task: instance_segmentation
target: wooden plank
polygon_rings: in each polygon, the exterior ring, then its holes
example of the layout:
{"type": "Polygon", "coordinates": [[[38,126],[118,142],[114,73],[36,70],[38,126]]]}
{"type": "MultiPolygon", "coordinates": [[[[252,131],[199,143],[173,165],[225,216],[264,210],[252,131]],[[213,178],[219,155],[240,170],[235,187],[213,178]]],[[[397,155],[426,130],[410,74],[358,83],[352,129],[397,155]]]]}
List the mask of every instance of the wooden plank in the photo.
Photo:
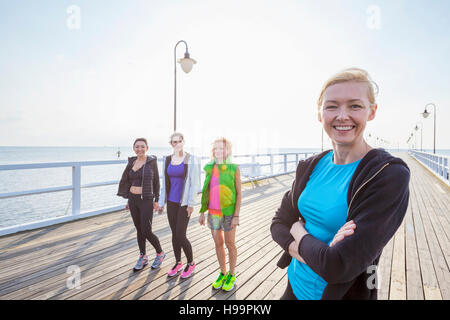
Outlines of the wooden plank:
{"type": "MultiPolygon", "coordinates": [[[[437,187],[436,178],[427,172],[427,174],[424,174],[421,180],[423,183],[419,185],[419,191],[421,194],[432,226],[440,247],[447,266],[447,272],[450,264],[450,223],[444,216],[449,215],[448,212],[441,211],[441,204],[443,207],[443,197],[437,187]]],[[[446,191],[450,190],[448,187],[446,191]]]]}
{"type": "Polygon", "coordinates": [[[287,286],[288,281],[288,277],[286,272],[284,275],[276,285],[272,287],[272,288],[268,293],[263,299],[264,300],[278,300],[281,298],[285,291],[287,286]]]}
{"type": "MultiPolygon", "coordinates": [[[[176,285],[176,281],[180,277],[175,277],[173,282],[170,278],[161,278],[158,282],[154,282],[152,288],[148,288],[144,291],[135,291],[142,285],[136,282],[136,286],[130,286],[124,291],[120,297],[120,299],[137,299],[144,295],[153,299],[167,292],[171,292],[171,295],[177,291],[172,288],[176,285]]],[[[198,257],[196,271],[192,278],[188,281],[190,282],[195,281],[202,277],[205,272],[212,264],[217,267],[216,257],[214,247],[211,236],[208,232],[205,232],[205,241],[206,245],[200,256],[198,257]]],[[[249,246],[254,245],[252,244],[259,239],[255,236],[255,240],[250,241],[250,242],[243,240],[252,234],[251,228],[237,231],[242,234],[242,238],[235,243],[238,247],[238,251],[249,246]]],[[[186,283],[180,281],[177,286],[186,286],[186,283]]],[[[109,299],[113,298],[112,295],[105,296],[105,299],[109,299]]],[[[261,228],[263,227],[256,225],[255,231],[258,231],[258,227],[261,228]]],[[[172,266],[171,264],[165,271],[166,273],[172,266]]],[[[254,223],[257,220],[249,221],[254,223]]],[[[118,298],[116,294],[114,298],[118,298]]],[[[171,297],[167,296],[167,300],[171,297]]]]}
{"type": "MultiPolygon", "coordinates": [[[[183,282],[176,286],[169,286],[162,289],[158,288],[152,292],[147,292],[145,297],[141,299],[160,299],[164,300],[173,299],[185,299],[186,293],[189,291],[194,292],[195,290],[194,285],[202,281],[212,283],[211,277],[215,277],[219,271],[216,254],[213,246],[209,247],[210,259],[207,263],[202,265],[201,268],[196,273],[190,282],[183,282]]],[[[259,229],[255,228],[253,232],[250,228],[245,236],[241,234],[236,243],[238,250],[238,262],[242,257],[242,252],[245,252],[253,247],[260,242],[265,240],[266,237],[264,231],[266,228],[265,222],[259,225],[259,229]],[[252,237],[253,234],[257,235],[252,237]]]]}
{"type": "Polygon", "coordinates": [[[71,237],[75,238],[80,237],[89,236],[89,232],[95,232],[104,228],[105,225],[110,225],[120,220],[121,211],[92,217],[84,219],[46,227],[40,229],[29,231],[24,231],[17,235],[16,234],[2,236],[0,244],[0,257],[3,257],[4,254],[8,252],[12,252],[32,246],[40,246],[42,247],[47,244],[51,244],[57,241],[71,237]]]}
{"type": "Polygon", "coordinates": [[[245,278],[242,273],[239,276],[239,282],[237,287],[233,294],[228,294],[223,298],[230,300],[244,300],[263,283],[263,282],[278,267],[273,262],[278,260],[281,256],[281,254],[278,246],[275,246],[268,254],[268,255],[258,261],[245,270],[245,278]],[[245,283],[243,282],[248,279],[245,283]]]}
{"type": "MultiPolygon", "coordinates": [[[[261,248],[255,253],[241,263],[239,268],[241,271],[237,273],[235,287],[232,291],[228,292],[221,290],[219,290],[213,295],[208,299],[212,300],[224,300],[229,299],[231,300],[242,299],[242,296],[238,295],[241,288],[249,285],[249,281],[268,261],[272,261],[278,253],[278,244],[274,242],[271,238],[267,237],[269,239],[269,243],[265,246],[261,248]]],[[[247,294],[244,292],[245,296],[247,294]]]]}
{"type": "MultiPolygon", "coordinates": [[[[136,251],[131,249],[136,246],[135,241],[136,243],[135,236],[132,236],[134,237],[130,239],[129,247],[131,251],[130,252],[136,251]]],[[[160,239],[163,243],[164,241],[164,239],[169,247],[171,247],[171,245],[169,246],[168,244],[170,240],[170,236],[168,235],[164,238],[164,237],[160,239]]],[[[99,260],[101,261],[100,257],[97,255],[98,256],[94,256],[94,262],[92,263],[95,263],[95,260],[99,260]]],[[[110,252],[108,252],[104,254],[109,255],[111,254],[110,249],[106,248],[105,250],[110,252]]],[[[81,261],[79,260],[75,262],[82,265],[84,264],[79,262],[81,261]]],[[[67,278],[67,275],[63,274],[63,278],[67,278]]],[[[135,257],[131,259],[135,261],[135,257]]],[[[74,263],[74,261],[71,261],[71,263],[74,263]]],[[[60,273],[65,273],[65,269],[64,272],[62,272],[60,273]]],[[[134,227],[135,226],[131,227],[134,228],[134,227]]],[[[88,262],[90,262],[89,260],[88,262]]],[[[47,283],[46,285],[48,285],[47,283]]],[[[120,252],[120,249],[119,250],[120,252]]]]}
{"type": "Polygon", "coordinates": [[[394,258],[392,262],[391,281],[389,295],[389,300],[406,300],[406,280],[405,269],[406,271],[405,262],[405,251],[404,222],[402,222],[394,237],[393,256],[394,258]]]}
{"type": "MultiPolygon", "coordinates": [[[[115,255],[110,251],[106,254],[104,258],[99,259],[99,255],[95,257],[90,264],[85,263],[79,263],[81,271],[81,276],[83,283],[83,287],[106,274],[110,275],[119,270],[125,269],[130,270],[136,260],[136,245],[134,239],[129,247],[130,248],[119,250],[115,255]]],[[[34,293],[30,298],[47,299],[61,294],[64,292],[69,290],[64,284],[68,276],[67,274],[56,273],[53,277],[39,283],[41,287],[46,289],[34,293]]],[[[169,246],[169,237],[159,239],[163,245],[169,246]]],[[[204,241],[201,239],[195,238],[191,238],[190,241],[204,241]]],[[[166,254],[171,254],[170,250],[166,254]]]]}
{"type": "MultiPolygon", "coordinates": [[[[287,268],[283,270],[275,265],[275,269],[247,298],[249,300],[262,300],[272,291],[276,288],[281,285],[280,282],[282,278],[286,276],[287,272],[287,268]]],[[[281,298],[282,294],[277,297],[275,296],[272,298],[277,300],[281,298]]],[[[286,287],[286,285],[282,287],[283,293],[286,287]]],[[[275,292],[279,292],[280,290],[275,289],[275,292]]],[[[281,250],[280,254],[285,251],[281,250]]]]}
{"type": "Polygon", "coordinates": [[[425,210],[420,198],[417,195],[415,176],[413,174],[411,178],[410,190],[412,202],[411,203],[411,208],[416,234],[416,240],[422,279],[423,284],[424,296],[426,300],[441,300],[442,298],[437,281],[432,259],[425,232],[423,225],[420,211],[425,210]]]}
{"type": "MultiPolygon", "coordinates": [[[[42,245],[39,243],[34,244],[35,242],[28,244],[32,248],[21,249],[17,249],[14,253],[7,256],[7,261],[2,261],[1,266],[6,268],[9,264],[16,265],[24,260],[40,257],[40,260],[45,261],[45,257],[57,254],[62,255],[66,257],[75,246],[78,253],[79,246],[88,242],[92,247],[92,242],[96,240],[95,244],[107,242],[122,237],[124,232],[133,230],[134,226],[128,212],[122,210],[120,219],[111,224],[103,224],[103,228],[91,233],[91,230],[86,230],[86,234],[76,238],[70,237],[72,234],[68,234],[66,239],[61,239],[58,241],[42,245]]],[[[162,217],[155,215],[154,220],[155,229],[164,224],[162,217]]],[[[78,226],[74,226],[74,228],[78,228],[78,226]]]]}
{"type": "MultiPolygon", "coordinates": [[[[194,295],[201,291],[205,292],[206,296],[210,296],[215,290],[210,286],[217,276],[220,270],[214,248],[211,247],[209,252],[212,253],[211,258],[208,262],[208,265],[202,267],[202,270],[188,283],[184,283],[176,287],[172,287],[158,288],[152,292],[148,292],[145,296],[139,297],[139,299],[156,299],[160,300],[173,299],[186,299],[189,294],[193,294],[194,295]]],[[[240,270],[242,265],[240,263],[241,260],[246,259],[249,255],[254,254],[257,250],[258,246],[264,244],[268,245],[271,241],[266,238],[264,234],[261,234],[250,241],[242,239],[240,242],[241,244],[238,248],[238,258],[236,270],[240,270]]],[[[228,265],[228,256],[226,262],[228,265]]]]}
{"type": "MultiPolygon", "coordinates": [[[[134,225],[133,227],[130,221],[131,230],[135,229],[134,228],[134,225]]],[[[130,240],[134,241],[132,240],[134,237],[134,236],[130,236],[130,240]]],[[[61,276],[67,277],[67,275],[63,275],[61,276]]],[[[48,268],[44,268],[47,270],[48,272],[48,268]]],[[[27,287],[30,288],[30,286],[27,287]]]]}
{"type": "MultiPolygon", "coordinates": [[[[170,255],[166,260],[163,267],[158,270],[143,280],[144,276],[149,272],[141,272],[137,274],[129,272],[130,267],[117,269],[113,272],[104,277],[95,279],[88,284],[83,292],[75,295],[69,293],[58,296],[57,298],[83,299],[88,298],[90,299],[99,298],[114,292],[124,292],[123,288],[130,286],[134,288],[131,284],[133,282],[140,283],[143,281],[142,285],[146,285],[152,281],[155,281],[160,278],[164,278],[165,281],[168,270],[172,267],[175,262],[174,256],[170,255]]],[[[207,248],[208,246],[207,242],[210,236],[206,233],[204,233],[198,242],[191,242],[194,247],[194,259],[198,262],[197,255],[202,253],[205,247],[207,248]],[[198,247],[199,243],[204,245],[198,247]]],[[[198,232],[197,228],[191,232],[198,232]]]]}
{"type": "MultiPolygon", "coordinates": [[[[237,285],[239,285],[239,278],[243,273],[245,269],[252,263],[253,263],[259,258],[263,257],[263,255],[274,249],[276,245],[273,241],[271,241],[266,237],[266,241],[261,242],[256,244],[249,249],[241,253],[238,258],[237,269],[236,267],[237,275],[237,285]]],[[[226,294],[221,290],[215,290],[210,286],[217,276],[219,269],[217,268],[213,273],[202,282],[202,286],[196,294],[192,296],[192,299],[197,300],[205,300],[209,299],[213,297],[217,294],[219,297],[226,294]]],[[[217,300],[217,297],[213,298],[217,300]]]]}
{"type": "Polygon", "coordinates": [[[389,300],[389,295],[391,279],[391,270],[393,258],[393,244],[395,236],[389,240],[389,241],[383,250],[382,255],[381,255],[377,272],[379,278],[378,280],[380,284],[378,292],[378,300],[389,300]]]}
{"type": "Polygon", "coordinates": [[[450,299],[450,275],[447,263],[445,260],[444,255],[440,246],[436,231],[433,227],[431,219],[433,209],[428,201],[427,194],[422,184],[417,184],[416,187],[418,191],[416,194],[422,200],[418,203],[423,203],[423,209],[420,211],[427,241],[429,246],[432,260],[441,295],[442,298],[446,300],[450,299]]]}
{"type": "MultiPolygon", "coordinates": [[[[262,242],[258,239],[264,239],[264,243],[273,242],[272,240],[267,238],[268,223],[270,223],[270,219],[266,219],[264,215],[260,215],[259,220],[263,222],[260,227],[261,232],[251,230],[253,229],[250,225],[248,231],[250,235],[245,237],[238,233],[236,238],[251,244],[248,248],[243,251],[238,247],[238,252],[237,270],[239,273],[240,262],[248,256],[250,250],[256,250],[262,242]],[[250,236],[253,234],[257,234],[256,243],[250,236]]],[[[212,266],[202,272],[200,281],[196,281],[190,284],[190,286],[184,290],[180,291],[184,299],[190,299],[203,290],[210,291],[212,290],[211,285],[220,270],[216,259],[212,266]]],[[[142,297],[142,299],[165,298],[173,298],[178,295],[175,290],[173,294],[161,296],[157,296],[158,293],[149,293],[142,297]]],[[[282,195],[280,194],[277,201],[272,201],[273,208],[277,207],[282,195]]],[[[269,206],[266,210],[266,215],[272,214],[269,206]]],[[[212,244],[211,249],[215,254],[215,250],[212,244]]],[[[207,293],[205,299],[212,293],[207,293]]]]}
{"type": "MultiPolygon", "coordinates": [[[[74,298],[86,298],[96,294],[97,293],[105,293],[105,290],[108,290],[112,288],[113,283],[120,283],[124,281],[124,279],[127,279],[129,275],[127,270],[126,272],[122,273],[119,277],[113,278],[109,280],[102,279],[103,282],[99,283],[94,288],[86,290],[86,292],[72,296],[71,299],[74,298]]],[[[267,198],[260,203],[263,203],[266,201],[270,201],[270,198],[267,198]]],[[[210,235],[209,232],[206,232],[206,234],[210,239],[210,235]]],[[[243,208],[243,216],[246,215],[244,212],[245,211],[243,208]]],[[[253,217],[251,218],[258,218],[256,214],[256,217],[251,216],[253,217]]],[[[166,273],[169,270],[167,269],[166,273]]],[[[172,266],[171,264],[170,267],[172,266]]]]}
{"type": "Polygon", "coordinates": [[[34,241],[43,241],[56,235],[63,234],[67,234],[71,232],[78,232],[78,230],[74,230],[73,225],[75,224],[83,229],[92,225],[98,225],[102,223],[107,223],[111,221],[116,221],[119,212],[112,212],[110,213],[104,214],[83,219],[59,224],[45,227],[33,230],[23,231],[8,235],[4,235],[0,237],[0,253],[15,246],[34,241]]]}
{"type": "Polygon", "coordinates": [[[71,255],[67,258],[61,259],[56,263],[50,259],[47,264],[40,266],[41,271],[36,271],[32,269],[28,271],[28,276],[24,270],[21,278],[15,277],[12,282],[10,281],[1,285],[2,290],[2,294],[12,291],[9,289],[5,289],[5,286],[13,284],[13,288],[15,289],[26,286],[30,289],[30,285],[37,281],[39,282],[43,280],[51,278],[55,273],[65,273],[68,266],[74,264],[81,265],[95,263],[96,260],[99,261],[106,256],[111,255],[119,251],[125,250],[136,246],[134,226],[132,226],[130,222],[130,232],[124,240],[119,238],[124,235],[119,235],[113,240],[115,244],[111,246],[95,246],[84,253],[88,253],[79,257],[71,255]]]}
{"type": "Polygon", "coordinates": [[[405,218],[406,263],[406,284],[407,294],[406,296],[407,300],[424,300],[423,286],[420,271],[419,259],[418,255],[415,232],[414,222],[412,217],[411,204],[411,200],[405,218]]]}
{"type": "MultiPolygon", "coordinates": [[[[420,172],[422,179],[426,179],[431,186],[435,191],[431,193],[431,197],[437,199],[436,201],[440,204],[444,214],[442,216],[446,221],[446,230],[448,230],[448,226],[450,223],[450,187],[438,179],[422,164],[417,160],[409,155],[405,159],[410,167],[413,168],[414,172],[420,172]]],[[[446,236],[449,236],[448,232],[446,236]]]]}

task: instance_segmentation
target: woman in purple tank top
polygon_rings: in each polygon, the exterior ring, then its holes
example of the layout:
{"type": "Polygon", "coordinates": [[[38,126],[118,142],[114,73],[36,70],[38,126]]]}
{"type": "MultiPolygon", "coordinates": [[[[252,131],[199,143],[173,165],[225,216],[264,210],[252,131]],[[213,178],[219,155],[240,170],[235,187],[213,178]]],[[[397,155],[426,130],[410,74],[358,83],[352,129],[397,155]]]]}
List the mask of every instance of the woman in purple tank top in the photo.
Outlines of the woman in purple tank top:
{"type": "Polygon", "coordinates": [[[186,200],[187,194],[195,192],[195,186],[193,182],[196,179],[189,179],[195,169],[192,163],[193,156],[183,150],[184,142],[184,136],[180,133],[175,132],[171,137],[169,142],[173,149],[173,154],[164,158],[163,171],[164,175],[161,193],[159,213],[162,212],[165,204],[167,204],[167,214],[172,234],[172,243],[176,260],[175,264],[168,272],[169,277],[176,276],[183,268],[183,264],[181,260],[181,250],[183,249],[187,259],[187,263],[181,275],[181,278],[187,278],[191,276],[196,266],[193,257],[193,253],[191,244],[186,236],[187,228],[193,209],[192,203],[186,200]]]}

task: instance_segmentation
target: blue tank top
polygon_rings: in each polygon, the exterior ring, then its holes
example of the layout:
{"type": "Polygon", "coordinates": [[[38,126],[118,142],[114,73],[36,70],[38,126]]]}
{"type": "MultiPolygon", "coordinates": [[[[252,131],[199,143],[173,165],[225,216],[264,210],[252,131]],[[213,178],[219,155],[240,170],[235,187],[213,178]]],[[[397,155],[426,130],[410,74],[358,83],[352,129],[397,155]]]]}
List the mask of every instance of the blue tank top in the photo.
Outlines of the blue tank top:
{"type": "MultiPolygon", "coordinates": [[[[361,160],[351,163],[343,165],[337,165],[333,163],[333,150],[322,158],[315,167],[298,201],[298,206],[299,210],[306,221],[305,226],[306,231],[316,238],[328,244],[332,241],[334,236],[337,232],[346,222],[348,206],[347,201],[347,196],[349,184],[355,170],[361,160]]],[[[288,278],[295,296],[300,300],[320,300],[327,283],[310,268],[305,264],[300,262],[293,257],[288,269],[288,278]]]]}
{"type": "Polygon", "coordinates": [[[172,165],[170,162],[167,168],[167,173],[169,177],[170,181],[170,188],[168,198],[169,201],[177,203],[180,203],[182,194],[181,193],[183,188],[184,178],[184,160],[181,164],[177,165],[172,165]]]}

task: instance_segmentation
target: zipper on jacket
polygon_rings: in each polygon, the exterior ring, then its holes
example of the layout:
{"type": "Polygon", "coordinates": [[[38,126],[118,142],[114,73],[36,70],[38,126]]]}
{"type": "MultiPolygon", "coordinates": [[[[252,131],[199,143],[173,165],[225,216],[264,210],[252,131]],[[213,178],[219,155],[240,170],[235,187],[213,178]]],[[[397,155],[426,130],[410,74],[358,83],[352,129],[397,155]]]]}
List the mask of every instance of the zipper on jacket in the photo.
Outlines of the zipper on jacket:
{"type": "Polygon", "coordinates": [[[143,201],[143,192],[144,194],[143,186],[144,178],[145,170],[145,166],[147,161],[147,157],[146,160],[144,163],[142,176],[141,187],[142,191],[141,192],[141,198],[143,201]]]}
{"type": "MultiPolygon", "coordinates": [[[[182,189],[181,195],[180,204],[182,204],[186,182],[188,178],[189,168],[189,163],[186,163],[186,172],[182,189]]],[[[189,162],[189,157],[187,152],[186,155],[183,161],[183,164],[186,160],[186,158],[189,162]]]]}
{"type": "Polygon", "coordinates": [[[347,212],[347,218],[353,201],[357,193],[369,182],[376,176],[386,167],[389,165],[390,165],[390,163],[386,163],[383,167],[378,170],[374,175],[360,186],[352,197],[352,198],[349,205],[347,212]]]}

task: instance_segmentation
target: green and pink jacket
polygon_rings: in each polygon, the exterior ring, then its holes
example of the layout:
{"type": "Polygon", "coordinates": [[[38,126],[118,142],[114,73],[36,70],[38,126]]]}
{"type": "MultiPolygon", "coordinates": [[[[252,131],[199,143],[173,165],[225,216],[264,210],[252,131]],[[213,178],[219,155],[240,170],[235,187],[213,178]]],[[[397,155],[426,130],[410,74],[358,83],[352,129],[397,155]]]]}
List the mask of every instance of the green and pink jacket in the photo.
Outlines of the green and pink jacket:
{"type": "MultiPolygon", "coordinates": [[[[235,176],[238,165],[231,163],[228,159],[223,163],[217,164],[219,173],[219,187],[220,209],[224,216],[232,216],[235,211],[236,199],[235,176]]],[[[205,174],[205,179],[202,191],[201,207],[200,212],[202,213],[208,210],[209,206],[209,201],[210,183],[214,166],[216,162],[214,158],[213,160],[206,164],[204,168],[205,174]]]]}

